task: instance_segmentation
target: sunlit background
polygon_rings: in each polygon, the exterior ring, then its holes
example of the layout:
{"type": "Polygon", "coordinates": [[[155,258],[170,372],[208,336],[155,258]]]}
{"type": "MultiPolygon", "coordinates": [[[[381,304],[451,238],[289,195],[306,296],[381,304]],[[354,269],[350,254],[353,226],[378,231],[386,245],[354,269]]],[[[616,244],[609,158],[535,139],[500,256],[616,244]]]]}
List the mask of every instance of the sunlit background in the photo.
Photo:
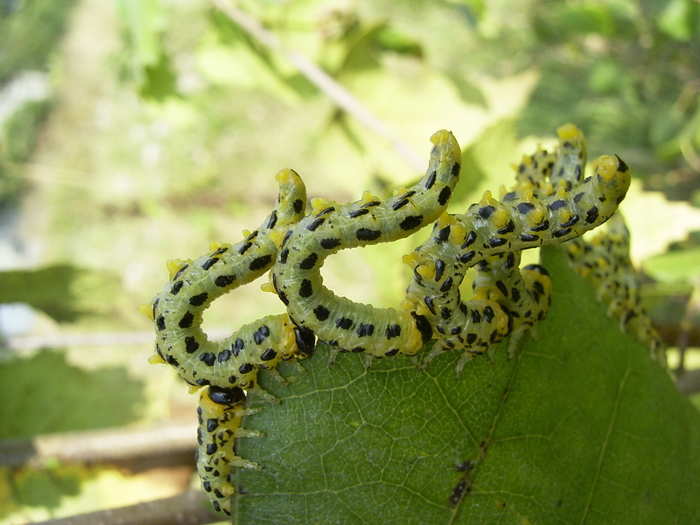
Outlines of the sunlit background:
{"type": "MultiPolygon", "coordinates": [[[[236,12],[224,10],[232,2],[196,0],[0,0],[0,438],[17,440],[61,432],[161,429],[193,431],[195,400],[167,367],[146,364],[152,349],[151,323],[138,312],[166,280],[165,260],[203,255],[212,241],[239,241],[241,230],[255,228],[275,204],[275,171],[292,166],[305,179],[310,195],[350,202],[367,189],[380,195],[417,177],[428,156],[430,134],[440,128],[452,129],[463,148],[463,176],[449,209],[463,210],[486,190],[510,184],[513,163],[539,143],[551,143],[555,128],[568,121],[578,124],[588,137],[589,157],[617,152],[633,168],[634,182],[622,207],[633,234],[633,260],[645,273],[645,295],[654,320],[668,345],[670,365],[681,375],[700,366],[700,23],[700,3],[695,0],[592,1],[476,0],[240,1],[236,12]],[[299,60],[314,63],[348,91],[361,111],[340,109],[331,91],[299,69],[299,60]],[[241,30],[239,12],[264,28],[256,34],[241,30]],[[264,45],[270,34],[279,45],[264,45]]],[[[192,488],[192,461],[164,437],[162,443],[167,459],[83,462],[45,458],[30,464],[13,458],[7,441],[0,442],[0,522],[27,523],[172,496],[192,488]]],[[[324,277],[333,290],[357,300],[385,306],[398,304],[409,277],[399,259],[420,241],[421,234],[400,242],[339,254],[324,265],[324,277]]],[[[260,292],[258,281],[220,299],[206,315],[206,329],[223,334],[266,313],[283,311],[275,295],[260,292]]],[[[185,442],[194,445],[194,434],[185,433],[185,442]]]]}

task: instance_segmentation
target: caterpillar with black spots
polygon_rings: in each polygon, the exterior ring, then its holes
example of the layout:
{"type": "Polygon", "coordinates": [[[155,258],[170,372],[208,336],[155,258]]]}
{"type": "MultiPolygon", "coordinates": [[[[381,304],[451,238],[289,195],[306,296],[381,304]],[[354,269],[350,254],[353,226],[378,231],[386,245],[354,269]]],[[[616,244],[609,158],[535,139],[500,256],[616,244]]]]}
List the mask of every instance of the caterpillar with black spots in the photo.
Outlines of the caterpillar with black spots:
{"type": "Polygon", "coordinates": [[[181,378],[194,387],[207,387],[200,395],[197,468],[204,488],[216,509],[230,513],[230,495],[235,491],[229,477],[230,465],[251,467],[251,463],[236,457],[234,450],[235,437],[252,434],[240,428],[240,419],[245,413],[243,388],[264,393],[257,383],[257,373],[262,369],[274,374],[278,361],[306,357],[314,351],[316,337],[306,328],[295,326],[286,314],[270,315],[243,326],[222,341],[209,341],[201,327],[203,311],[218,297],[257,278],[270,269],[277,254],[277,243],[288,227],[303,218],[306,204],[306,190],[301,178],[293,170],[283,170],[276,177],[280,187],[277,206],[258,229],[245,235],[243,240],[233,245],[223,244],[212,245],[210,252],[192,261],[172,261],[168,263],[170,279],[160,294],[143,310],[156,324],[156,353],[150,360],[155,363],[166,363],[174,367],[181,378]]]}
{"type": "Polygon", "coordinates": [[[338,349],[375,356],[391,356],[399,353],[411,355],[419,351],[429,338],[430,327],[422,317],[413,315],[406,311],[355,303],[345,298],[337,296],[323,284],[320,268],[326,258],[342,249],[387,242],[408,236],[435,220],[445,208],[459,177],[461,153],[458,143],[450,132],[441,129],[431,137],[433,148],[425,176],[412,187],[397,191],[393,197],[383,200],[366,193],[361,200],[347,204],[339,204],[320,200],[312,203],[313,213],[298,222],[285,237],[272,272],[272,283],[281,300],[286,304],[290,318],[300,325],[313,331],[319,339],[338,349]]]}
{"type": "Polygon", "coordinates": [[[432,354],[460,348],[465,354],[458,367],[474,355],[482,354],[492,345],[511,333],[520,334],[546,315],[551,284],[545,269],[539,266],[522,269],[522,283],[517,279],[519,258],[516,254],[525,249],[566,242],[604,223],[616,210],[631,183],[628,166],[619,157],[602,156],[594,164],[594,174],[586,179],[575,165],[583,155],[573,139],[583,144],[582,134],[572,124],[559,129],[560,148],[552,155],[541,151],[538,162],[517,168],[519,182],[512,191],[506,193],[498,201],[487,191],[479,203],[471,205],[465,214],[441,214],[430,238],[404,259],[412,267],[414,277],[406,293],[413,314],[423,316],[434,329],[437,342],[432,354]],[[476,289],[478,296],[470,301],[462,301],[459,287],[467,269],[475,266],[482,277],[477,276],[476,289]],[[531,177],[533,170],[539,170],[539,179],[531,177]],[[573,172],[573,181],[564,175],[573,172]]]}

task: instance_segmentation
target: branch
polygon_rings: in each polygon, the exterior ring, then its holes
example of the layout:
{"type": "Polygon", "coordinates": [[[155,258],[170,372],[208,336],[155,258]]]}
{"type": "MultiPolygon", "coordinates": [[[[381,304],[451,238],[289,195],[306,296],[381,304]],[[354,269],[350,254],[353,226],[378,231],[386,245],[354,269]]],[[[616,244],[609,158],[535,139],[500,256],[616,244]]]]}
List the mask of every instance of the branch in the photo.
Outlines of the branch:
{"type": "Polygon", "coordinates": [[[424,169],[424,163],[418,155],[398,138],[384,123],[375,116],[353,96],[350,92],[302,54],[295,51],[285,49],[280,41],[275,35],[268,31],[255,19],[237,7],[227,0],[211,0],[212,4],[256,40],[272,51],[282,56],[293,65],[312,83],[330,98],[334,103],[356,119],[367,128],[389,142],[398,155],[415,171],[420,172],[424,169]]]}
{"type": "Polygon", "coordinates": [[[196,491],[189,491],[173,497],[161,499],[129,506],[73,516],[67,518],[51,520],[35,523],[35,525],[178,525],[198,525],[218,521],[222,518],[209,510],[210,506],[203,493],[196,491]]]}
{"type": "Polygon", "coordinates": [[[172,424],[142,428],[112,429],[47,435],[26,439],[0,440],[0,467],[17,467],[24,466],[41,467],[50,459],[57,459],[62,462],[77,463],[103,463],[118,464],[139,470],[156,465],[171,465],[194,464],[194,448],[196,429],[195,424],[172,424]]]}

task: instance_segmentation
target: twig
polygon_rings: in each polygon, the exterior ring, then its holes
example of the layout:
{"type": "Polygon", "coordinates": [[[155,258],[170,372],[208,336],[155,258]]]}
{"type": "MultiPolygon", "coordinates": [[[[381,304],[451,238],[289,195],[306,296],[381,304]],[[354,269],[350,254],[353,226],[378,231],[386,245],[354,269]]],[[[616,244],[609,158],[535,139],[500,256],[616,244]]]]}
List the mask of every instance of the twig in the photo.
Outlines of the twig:
{"type": "Polygon", "coordinates": [[[277,37],[266,29],[255,19],[237,7],[227,0],[210,0],[216,7],[255,39],[269,49],[281,55],[292,64],[311,82],[315,85],[341,108],[351,115],[367,128],[388,141],[401,158],[413,169],[418,172],[423,170],[424,164],[420,157],[397,137],[384,123],[375,116],[364,106],[345,88],[303,55],[295,51],[285,49],[277,37]]]}
{"type": "Polygon", "coordinates": [[[0,440],[0,467],[43,466],[50,460],[75,463],[106,463],[132,467],[136,470],[154,466],[194,464],[194,448],[196,429],[195,424],[171,424],[142,428],[109,429],[103,430],[45,435],[27,439],[0,440]]]}
{"type": "Polygon", "coordinates": [[[213,513],[203,493],[195,491],[189,491],[176,496],[119,508],[78,515],[66,518],[51,520],[35,523],[35,525],[198,525],[218,521],[222,518],[213,513]]]}

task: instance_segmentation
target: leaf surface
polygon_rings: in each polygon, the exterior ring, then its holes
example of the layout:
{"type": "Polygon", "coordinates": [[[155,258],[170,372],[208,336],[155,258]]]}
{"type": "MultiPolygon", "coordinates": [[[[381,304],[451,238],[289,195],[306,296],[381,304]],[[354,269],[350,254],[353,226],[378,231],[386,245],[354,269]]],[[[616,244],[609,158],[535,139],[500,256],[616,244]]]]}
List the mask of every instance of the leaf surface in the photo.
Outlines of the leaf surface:
{"type": "Polygon", "coordinates": [[[538,339],[526,338],[516,359],[509,360],[502,344],[493,362],[484,357],[468,363],[461,376],[453,371],[459,354],[443,354],[422,370],[409,358],[384,359],[365,369],[357,355],[341,354],[331,368],[327,364],[328,349],[322,345],[288,387],[263,377],[263,385],[283,400],[245,419],[245,427],[265,432],[265,438],[239,440],[239,454],[264,466],[260,471],[238,471],[234,523],[362,524],[591,523],[692,523],[700,510],[700,443],[700,418],[695,408],[676,391],[669,375],[650,360],[647,349],[619,331],[616,322],[605,316],[605,307],[596,302],[590,285],[569,270],[561,251],[544,249],[544,263],[553,275],[555,291],[549,317],[538,326],[538,339]]]}

